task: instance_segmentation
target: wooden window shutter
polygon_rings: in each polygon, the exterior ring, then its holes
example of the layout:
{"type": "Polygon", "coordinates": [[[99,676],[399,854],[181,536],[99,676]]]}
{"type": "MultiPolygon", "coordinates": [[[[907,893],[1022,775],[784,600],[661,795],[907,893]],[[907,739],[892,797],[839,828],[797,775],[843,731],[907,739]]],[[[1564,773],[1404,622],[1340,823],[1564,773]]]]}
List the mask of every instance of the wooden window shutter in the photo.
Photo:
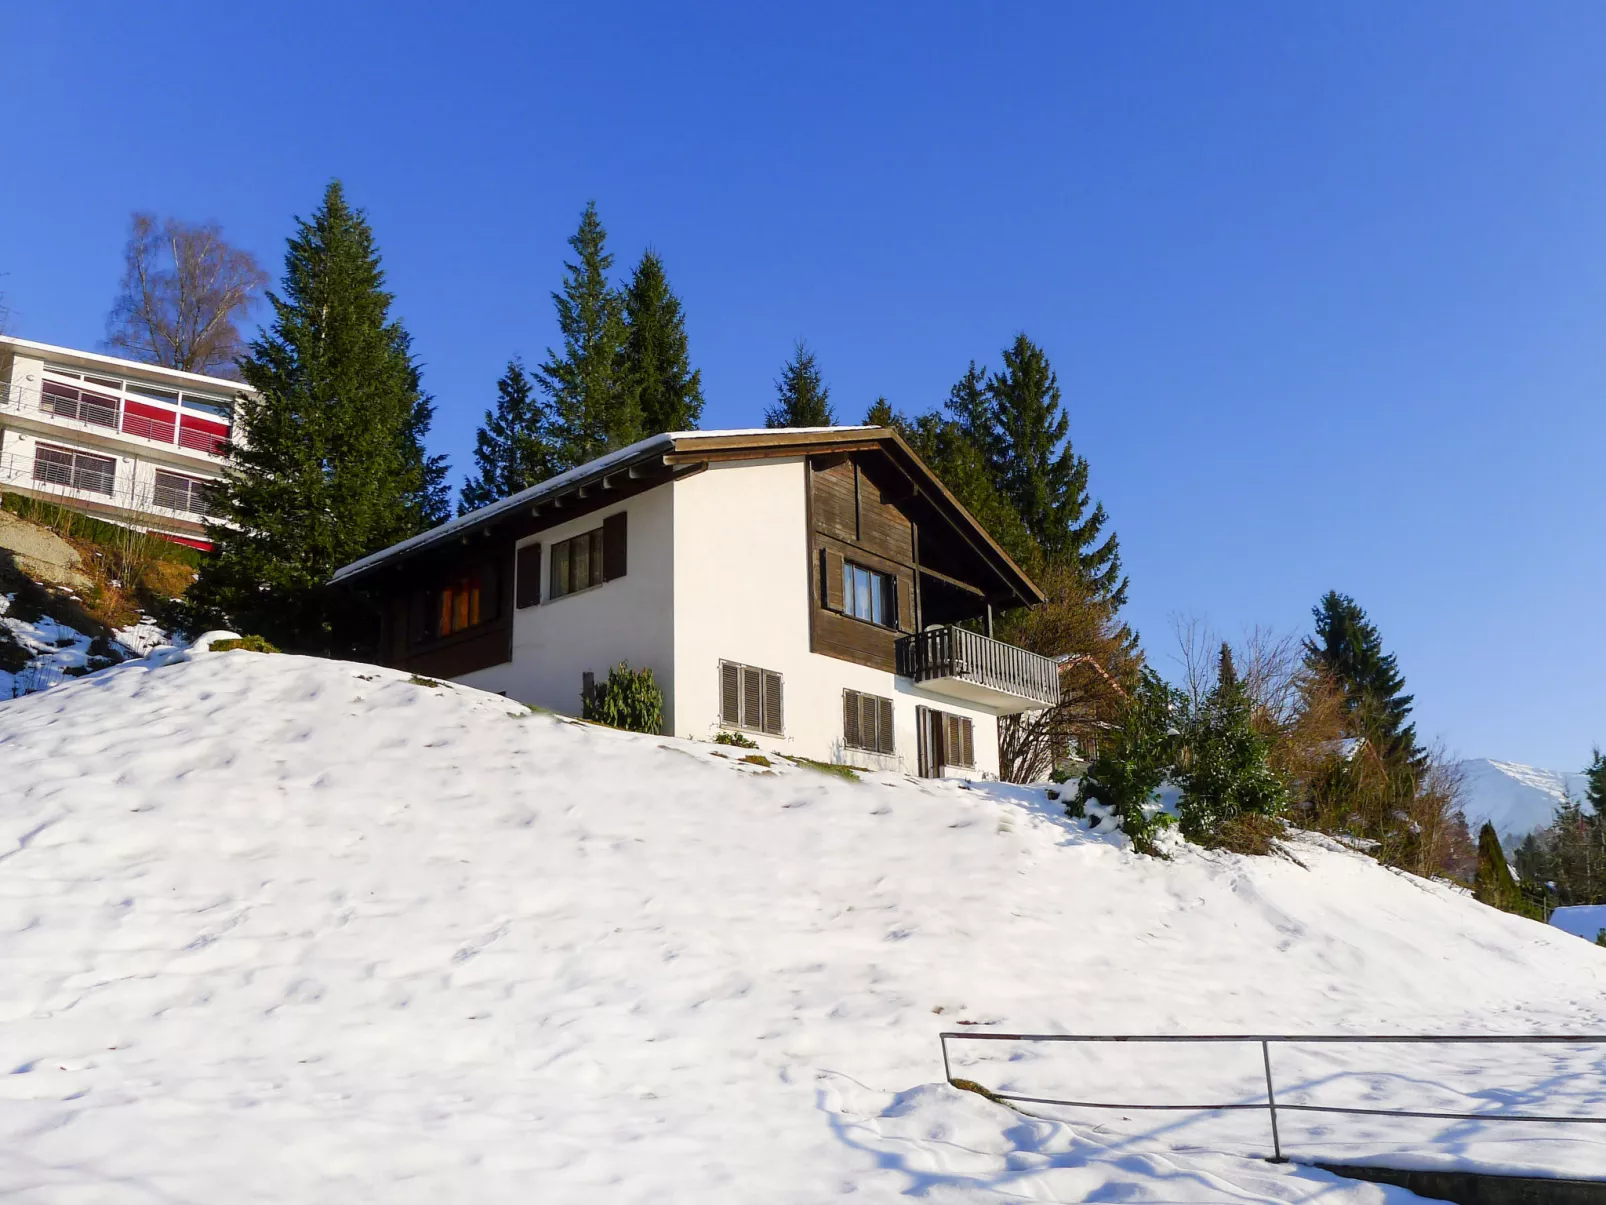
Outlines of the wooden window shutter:
{"type": "Polygon", "coordinates": [[[622,512],[605,518],[603,525],[603,581],[609,581],[626,576],[627,566],[627,514],[622,512]]]}
{"type": "Polygon", "coordinates": [[[489,559],[481,568],[481,596],[479,618],[479,622],[488,622],[499,618],[501,597],[501,563],[496,559],[489,559]]]}
{"type": "Polygon", "coordinates": [[[890,754],[895,753],[895,746],[893,728],[893,700],[883,698],[876,701],[878,705],[878,749],[881,753],[890,754]]]}
{"type": "Polygon", "coordinates": [[[943,713],[944,740],[943,763],[948,764],[962,764],[962,742],[960,734],[960,717],[949,713],[943,713]]]}
{"type": "Polygon", "coordinates": [[[721,723],[738,727],[741,723],[741,706],[740,667],[732,663],[720,662],[721,723]]]}
{"type": "Polygon", "coordinates": [[[894,580],[892,588],[895,596],[895,608],[891,608],[891,613],[896,613],[898,629],[905,632],[914,632],[913,603],[913,582],[900,576],[894,580]]]}
{"type": "Polygon", "coordinates": [[[860,719],[860,698],[857,692],[844,690],[843,725],[843,739],[846,746],[856,748],[861,746],[860,719]]]}
{"type": "Polygon", "coordinates": [[[539,604],[541,595],[540,567],[541,563],[541,543],[523,545],[517,550],[515,564],[515,604],[518,609],[528,608],[539,604]]]}
{"type": "Polygon", "coordinates": [[[960,759],[960,764],[969,767],[974,766],[973,721],[968,718],[960,718],[958,722],[960,759]]]}
{"type": "Polygon", "coordinates": [[[826,608],[840,612],[844,606],[843,590],[844,560],[840,554],[830,549],[822,549],[822,602],[826,608]]]}
{"type": "Polygon", "coordinates": [[[741,666],[741,726],[752,729],[762,729],[762,721],[763,671],[747,666],[741,666]]]}
{"type": "Polygon", "coordinates": [[[783,716],[782,679],[780,674],[763,670],[763,731],[768,734],[780,735],[784,732],[783,716]]]}

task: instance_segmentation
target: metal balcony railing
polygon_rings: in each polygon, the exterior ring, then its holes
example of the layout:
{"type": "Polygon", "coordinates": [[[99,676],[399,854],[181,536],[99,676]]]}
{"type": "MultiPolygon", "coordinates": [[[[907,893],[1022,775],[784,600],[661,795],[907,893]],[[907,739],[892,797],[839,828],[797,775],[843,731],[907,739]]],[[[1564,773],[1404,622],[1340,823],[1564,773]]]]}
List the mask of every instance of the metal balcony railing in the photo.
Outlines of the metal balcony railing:
{"type": "Polygon", "coordinates": [[[217,513],[210,486],[202,482],[185,480],[185,485],[136,483],[129,474],[117,472],[114,462],[96,457],[80,457],[41,447],[33,457],[19,454],[0,455],[0,486],[9,485],[54,498],[69,506],[75,499],[113,506],[130,513],[130,521],[139,522],[135,516],[144,513],[157,520],[176,516],[197,520],[217,513]],[[100,468],[100,463],[114,464],[111,469],[100,468]]]}
{"type": "MultiPolygon", "coordinates": [[[[82,429],[122,434],[224,459],[229,440],[237,436],[231,425],[228,436],[194,426],[185,426],[185,417],[195,423],[207,421],[222,423],[224,419],[210,419],[173,408],[171,413],[137,413],[119,396],[64,385],[48,380],[41,386],[0,385],[0,415],[11,413],[67,422],[82,429]]],[[[137,404],[146,411],[160,410],[154,403],[141,401],[137,404]]]]}
{"type": "Polygon", "coordinates": [[[1051,659],[957,626],[934,627],[902,638],[896,644],[896,672],[917,682],[952,678],[1049,708],[1060,702],[1059,666],[1051,659]]]}

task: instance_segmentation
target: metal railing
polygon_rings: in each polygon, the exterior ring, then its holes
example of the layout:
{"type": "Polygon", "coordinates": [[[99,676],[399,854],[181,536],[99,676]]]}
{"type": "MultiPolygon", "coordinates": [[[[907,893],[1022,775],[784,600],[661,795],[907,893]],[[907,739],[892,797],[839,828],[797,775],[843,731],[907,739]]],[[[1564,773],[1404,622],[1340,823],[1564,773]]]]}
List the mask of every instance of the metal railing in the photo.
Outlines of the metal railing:
{"type": "Polygon", "coordinates": [[[1066,1035],[948,1032],[940,1033],[945,1080],[952,1086],[981,1088],[987,1096],[1006,1101],[1075,1108],[1187,1112],[1262,1110],[1268,1111],[1273,1148],[1272,1162],[1285,1163],[1278,1123],[1278,1113],[1309,1113],[1402,1118],[1540,1123],[1606,1124],[1606,1115],[1545,1115],[1493,1112],[1458,1112],[1279,1103],[1276,1096],[1270,1050],[1273,1045],[1369,1044],[1374,1045],[1430,1044],[1563,1045],[1606,1045],[1606,1036],[1588,1035],[1066,1035]],[[948,1046],[949,1040],[964,1041],[1044,1043],[1211,1044],[1260,1045],[1266,1099],[1212,1103],[1164,1104],[1068,1100],[999,1092],[968,1080],[956,1080],[952,1073],[948,1046]]]}
{"type": "MultiPolygon", "coordinates": [[[[85,390],[68,390],[52,393],[39,386],[0,385],[0,413],[36,415],[47,420],[64,421],[82,429],[129,436],[200,453],[218,459],[226,458],[228,442],[238,436],[231,423],[228,436],[184,425],[185,412],[179,409],[159,418],[131,412],[121,398],[85,390]]],[[[201,420],[196,421],[225,422],[222,418],[201,420]]]]}
{"type": "Polygon", "coordinates": [[[1047,708],[1058,703],[1060,697],[1059,666],[1051,659],[955,625],[930,628],[899,639],[896,645],[896,672],[917,682],[948,678],[961,680],[1034,701],[1047,708]]]}
{"type": "Polygon", "coordinates": [[[0,455],[0,483],[46,496],[70,508],[74,502],[93,503],[127,512],[126,521],[138,526],[143,514],[159,522],[182,516],[194,520],[214,515],[216,507],[207,486],[193,483],[186,490],[164,485],[136,484],[128,474],[99,470],[88,465],[36,455],[10,454],[0,455]],[[158,516],[157,510],[170,513],[158,516]]]}

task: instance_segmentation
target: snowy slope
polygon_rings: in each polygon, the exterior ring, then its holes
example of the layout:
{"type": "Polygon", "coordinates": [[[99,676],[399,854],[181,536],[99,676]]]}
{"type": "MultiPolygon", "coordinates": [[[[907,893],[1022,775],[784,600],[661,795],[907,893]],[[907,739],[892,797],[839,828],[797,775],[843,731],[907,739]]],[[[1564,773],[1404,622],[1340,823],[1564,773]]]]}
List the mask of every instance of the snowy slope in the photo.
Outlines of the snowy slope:
{"type": "Polygon", "coordinates": [[[1583,773],[1565,773],[1490,759],[1469,759],[1458,763],[1464,777],[1463,810],[1474,836],[1485,822],[1493,822],[1508,856],[1527,834],[1550,823],[1556,807],[1569,795],[1578,800],[1584,799],[1585,781],[1583,773]]]}
{"type": "MultiPolygon", "coordinates": [[[[1264,1149],[1263,1116],[1239,1113],[1225,1129],[1169,1113],[1034,1121],[942,1084],[936,1033],[967,1026],[1042,1032],[1379,1031],[1598,1031],[1606,1020],[1606,951],[1308,838],[1291,861],[1183,851],[1159,863],[1064,818],[1039,790],[924,784],[889,775],[854,783],[784,764],[770,774],[709,745],[620,734],[528,712],[497,697],[352,664],[230,652],[156,669],[137,661],[0,708],[0,1196],[19,1201],[758,1202],[1022,1201],[1408,1201],[1408,1194],[1236,1156],[1264,1149]]],[[[1469,1074],[1418,1048],[1390,1048],[1341,1067],[1332,1053],[1278,1055],[1289,1101],[1333,1098],[1486,1108],[1518,1100],[1565,1111],[1600,1094],[1564,1057],[1480,1051],[1469,1074]]],[[[1010,1064],[958,1053],[956,1071],[996,1087],[1256,1095],[1257,1050],[1209,1060],[1108,1047],[1086,1066],[1030,1053],[1010,1064]]],[[[1450,1122],[1419,1159],[1606,1173],[1606,1147],[1450,1122]]],[[[1408,1143],[1401,1126],[1289,1122],[1297,1154],[1358,1157],[1408,1143]]]]}

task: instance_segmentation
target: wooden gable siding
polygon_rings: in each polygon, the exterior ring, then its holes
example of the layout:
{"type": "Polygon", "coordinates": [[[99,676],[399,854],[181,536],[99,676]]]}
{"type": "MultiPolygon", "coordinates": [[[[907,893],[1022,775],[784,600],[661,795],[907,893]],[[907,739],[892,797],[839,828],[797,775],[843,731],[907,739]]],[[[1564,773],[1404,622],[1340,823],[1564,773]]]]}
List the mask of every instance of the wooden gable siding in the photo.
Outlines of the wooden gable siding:
{"type": "Polygon", "coordinates": [[[838,455],[812,458],[805,476],[809,519],[810,650],[892,673],[895,668],[895,644],[900,635],[913,631],[918,621],[915,564],[915,528],[896,482],[887,483],[885,470],[878,474],[867,457],[838,455]],[[881,627],[834,610],[826,602],[835,602],[840,589],[834,578],[844,560],[893,576],[896,581],[899,628],[881,627]]]}
{"type": "Polygon", "coordinates": [[[382,612],[381,651],[384,664],[430,677],[450,678],[507,662],[512,659],[512,630],[514,606],[514,557],[511,541],[492,537],[409,566],[387,585],[382,612]],[[459,574],[475,570],[489,562],[495,564],[495,616],[476,626],[447,636],[417,643],[412,636],[421,624],[425,595],[459,574]]]}

